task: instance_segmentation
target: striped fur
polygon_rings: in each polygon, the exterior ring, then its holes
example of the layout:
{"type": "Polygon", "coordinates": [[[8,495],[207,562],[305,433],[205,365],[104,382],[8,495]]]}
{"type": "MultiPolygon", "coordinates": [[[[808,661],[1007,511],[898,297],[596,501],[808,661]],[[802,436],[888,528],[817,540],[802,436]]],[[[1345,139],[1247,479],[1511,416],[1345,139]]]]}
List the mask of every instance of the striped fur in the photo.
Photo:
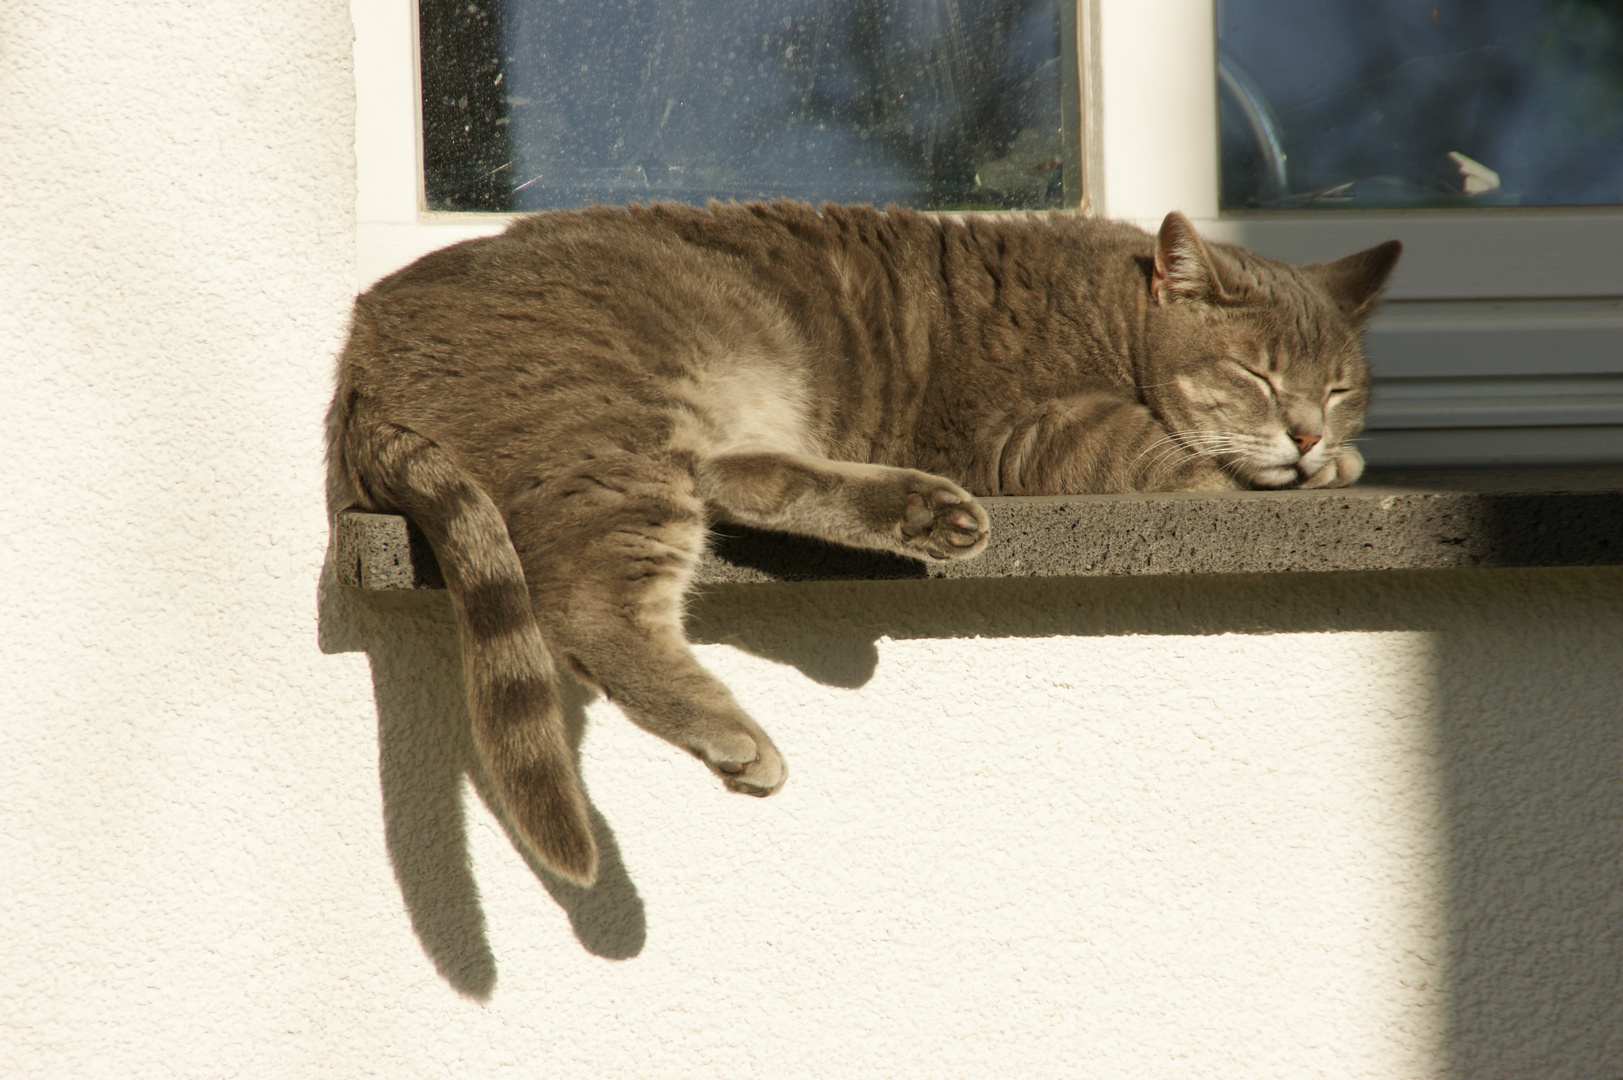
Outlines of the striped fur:
{"type": "Polygon", "coordinates": [[[1160,234],[1068,216],[956,220],[904,211],[785,203],[696,209],[672,205],[546,213],[518,220],[505,234],[435,251],[359,297],[328,423],[333,503],[408,514],[434,546],[458,615],[476,744],[518,836],[554,872],[584,885],[595,879],[597,855],[558,704],[560,669],[597,687],[637,724],[698,756],[735,792],[770,795],[787,775],[773,742],[694,658],[681,629],[682,601],[712,520],[727,520],[927,559],[971,558],[987,544],[987,520],[974,495],[1347,484],[1363,467],[1353,446],[1369,385],[1358,337],[1398,251],[1394,243],[1324,266],[1298,268],[1202,241],[1181,215],[1170,215],[1160,234]]]}
{"type": "Polygon", "coordinates": [[[463,643],[464,677],[477,746],[518,834],[546,865],[568,879],[587,885],[597,877],[597,852],[560,711],[555,662],[532,613],[526,578],[501,514],[489,495],[435,442],[375,415],[374,403],[356,395],[342,414],[337,457],[361,506],[404,512],[425,533],[437,555],[455,610],[463,643]]]}

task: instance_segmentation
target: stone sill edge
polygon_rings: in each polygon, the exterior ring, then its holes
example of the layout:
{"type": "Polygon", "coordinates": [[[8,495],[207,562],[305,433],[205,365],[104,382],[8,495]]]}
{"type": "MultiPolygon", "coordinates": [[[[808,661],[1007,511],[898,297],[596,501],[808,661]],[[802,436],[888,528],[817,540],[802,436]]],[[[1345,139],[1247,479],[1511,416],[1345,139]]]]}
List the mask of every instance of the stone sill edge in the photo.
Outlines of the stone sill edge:
{"type": "MultiPolygon", "coordinates": [[[[737,530],[719,531],[695,578],[701,584],[940,578],[1064,577],[1176,574],[1279,573],[1506,567],[1623,565],[1623,468],[1578,470],[1433,473],[1331,491],[1018,498],[985,499],[994,540],[978,559],[932,566],[887,554],[846,549],[799,537],[737,530]]],[[[343,511],[336,518],[333,555],[338,582],[370,590],[443,588],[438,568],[423,537],[400,515],[343,511]]]]}

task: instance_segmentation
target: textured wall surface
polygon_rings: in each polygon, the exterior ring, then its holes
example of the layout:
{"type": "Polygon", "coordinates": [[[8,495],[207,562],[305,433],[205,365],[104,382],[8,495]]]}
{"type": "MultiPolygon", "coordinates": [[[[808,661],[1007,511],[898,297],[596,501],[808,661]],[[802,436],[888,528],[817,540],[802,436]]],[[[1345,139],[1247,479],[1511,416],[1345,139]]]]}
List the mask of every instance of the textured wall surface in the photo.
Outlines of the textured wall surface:
{"type": "Polygon", "coordinates": [[[6,421],[0,622],[0,1073],[21,1077],[624,1076],[1608,1077],[1623,1074],[1623,572],[1603,570],[714,587],[692,606],[693,636],[789,756],[790,784],[766,802],[727,796],[697,764],[581,698],[583,769],[609,857],[602,884],[585,894],[538,874],[514,851],[471,776],[452,625],[443,595],[368,597],[323,583],[320,422],[355,268],[349,19],[333,2],[0,0],[0,395],[6,421]]]}

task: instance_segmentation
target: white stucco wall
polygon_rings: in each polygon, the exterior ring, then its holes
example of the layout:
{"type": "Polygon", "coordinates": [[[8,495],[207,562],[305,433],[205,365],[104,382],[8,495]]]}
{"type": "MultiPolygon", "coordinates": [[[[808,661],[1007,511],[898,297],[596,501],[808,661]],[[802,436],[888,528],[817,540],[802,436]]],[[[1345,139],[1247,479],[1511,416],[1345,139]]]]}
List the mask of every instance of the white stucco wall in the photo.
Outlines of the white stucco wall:
{"type": "Polygon", "coordinates": [[[372,598],[325,587],[319,425],[355,270],[349,17],[333,2],[12,0],[0,3],[0,392],[6,421],[0,695],[0,1074],[23,1077],[550,1076],[1602,1077],[1623,1074],[1623,575],[1616,570],[1025,583],[907,583],[716,589],[694,603],[692,627],[706,657],[773,732],[792,765],[786,790],[767,802],[727,796],[698,765],[597,704],[585,705],[584,771],[610,856],[602,885],[585,895],[536,876],[470,786],[452,628],[443,595],[372,598]]]}

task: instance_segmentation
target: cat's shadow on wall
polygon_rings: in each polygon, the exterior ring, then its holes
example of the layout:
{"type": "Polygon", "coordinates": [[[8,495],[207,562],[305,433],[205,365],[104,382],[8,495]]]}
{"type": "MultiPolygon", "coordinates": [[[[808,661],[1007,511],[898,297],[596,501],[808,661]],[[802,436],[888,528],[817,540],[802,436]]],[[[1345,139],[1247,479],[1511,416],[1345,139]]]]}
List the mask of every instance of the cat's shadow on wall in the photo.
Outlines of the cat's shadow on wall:
{"type": "MultiPolygon", "coordinates": [[[[457,628],[444,591],[364,592],[337,584],[328,567],[319,586],[319,643],[323,653],[364,652],[370,663],[378,727],[379,769],[386,849],[415,934],[440,975],[459,992],[480,1000],[490,997],[498,972],[472,870],[463,801],[463,783],[471,783],[483,803],[508,827],[478,759],[464,696],[457,628]]],[[[526,856],[530,869],[567,915],[577,939],[590,953],[612,960],[637,956],[647,937],[644,905],[628,875],[611,829],[596,808],[588,807],[600,858],[598,883],[589,891],[563,880],[526,856]]],[[[564,709],[572,745],[579,750],[590,693],[566,679],[564,709]]],[[[515,851],[524,851],[507,829],[515,851]]]]}
{"type": "MultiPolygon", "coordinates": [[[[912,561],[818,545],[818,559],[857,559],[880,580],[790,582],[767,585],[710,585],[691,593],[686,624],[696,643],[722,643],[791,666],[821,684],[855,689],[873,677],[881,638],[1032,637],[1075,635],[1241,633],[1398,628],[1410,621],[1373,603],[1294,603],[1283,597],[1301,584],[1277,578],[918,580],[912,561]]],[[[506,826],[474,747],[464,695],[456,624],[444,590],[371,592],[338,585],[328,567],[319,588],[319,643],[325,653],[364,652],[370,663],[378,728],[379,769],[386,848],[414,931],[440,975],[461,993],[484,1000],[493,991],[498,973],[471,864],[463,799],[465,782],[506,826]]],[[[638,955],[646,940],[646,911],[606,820],[589,808],[600,855],[599,881],[589,890],[571,885],[528,858],[532,872],[564,910],[581,945],[595,955],[618,960],[638,955]]],[[[566,679],[565,714],[572,744],[579,750],[590,692],[566,679]]],[[[792,543],[777,553],[751,550],[749,563],[798,552],[792,543]]]]}
{"type": "MultiPolygon", "coordinates": [[[[1301,612],[1300,605],[1257,605],[1255,582],[1184,581],[1182,585],[1130,579],[945,581],[917,580],[916,562],[819,546],[821,559],[881,560],[863,568],[882,580],[708,586],[693,592],[686,627],[696,643],[723,643],[789,665],[823,685],[859,688],[876,672],[879,638],[1144,633],[1208,633],[1346,628],[1345,611],[1304,624],[1280,611],[1301,612]],[[1251,603],[1236,603],[1235,590],[1248,594],[1251,603]]],[[[503,819],[473,744],[463,691],[458,633],[446,594],[440,590],[369,592],[338,585],[328,567],[319,587],[319,635],[323,653],[364,652],[370,663],[378,728],[380,785],[387,852],[414,930],[435,968],[457,991],[483,1000],[495,987],[497,970],[470,861],[463,797],[468,782],[499,821],[503,819]]],[[[646,940],[646,913],[608,824],[594,808],[589,811],[600,852],[600,880],[589,890],[569,884],[528,859],[531,870],[568,916],[578,940],[590,953],[615,960],[636,956],[646,940]]],[[[566,680],[565,713],[573,745],[579,748],[590,692],[566,680]]],[[[795,556],[792,545],[756,559],[795,556]]]]}

